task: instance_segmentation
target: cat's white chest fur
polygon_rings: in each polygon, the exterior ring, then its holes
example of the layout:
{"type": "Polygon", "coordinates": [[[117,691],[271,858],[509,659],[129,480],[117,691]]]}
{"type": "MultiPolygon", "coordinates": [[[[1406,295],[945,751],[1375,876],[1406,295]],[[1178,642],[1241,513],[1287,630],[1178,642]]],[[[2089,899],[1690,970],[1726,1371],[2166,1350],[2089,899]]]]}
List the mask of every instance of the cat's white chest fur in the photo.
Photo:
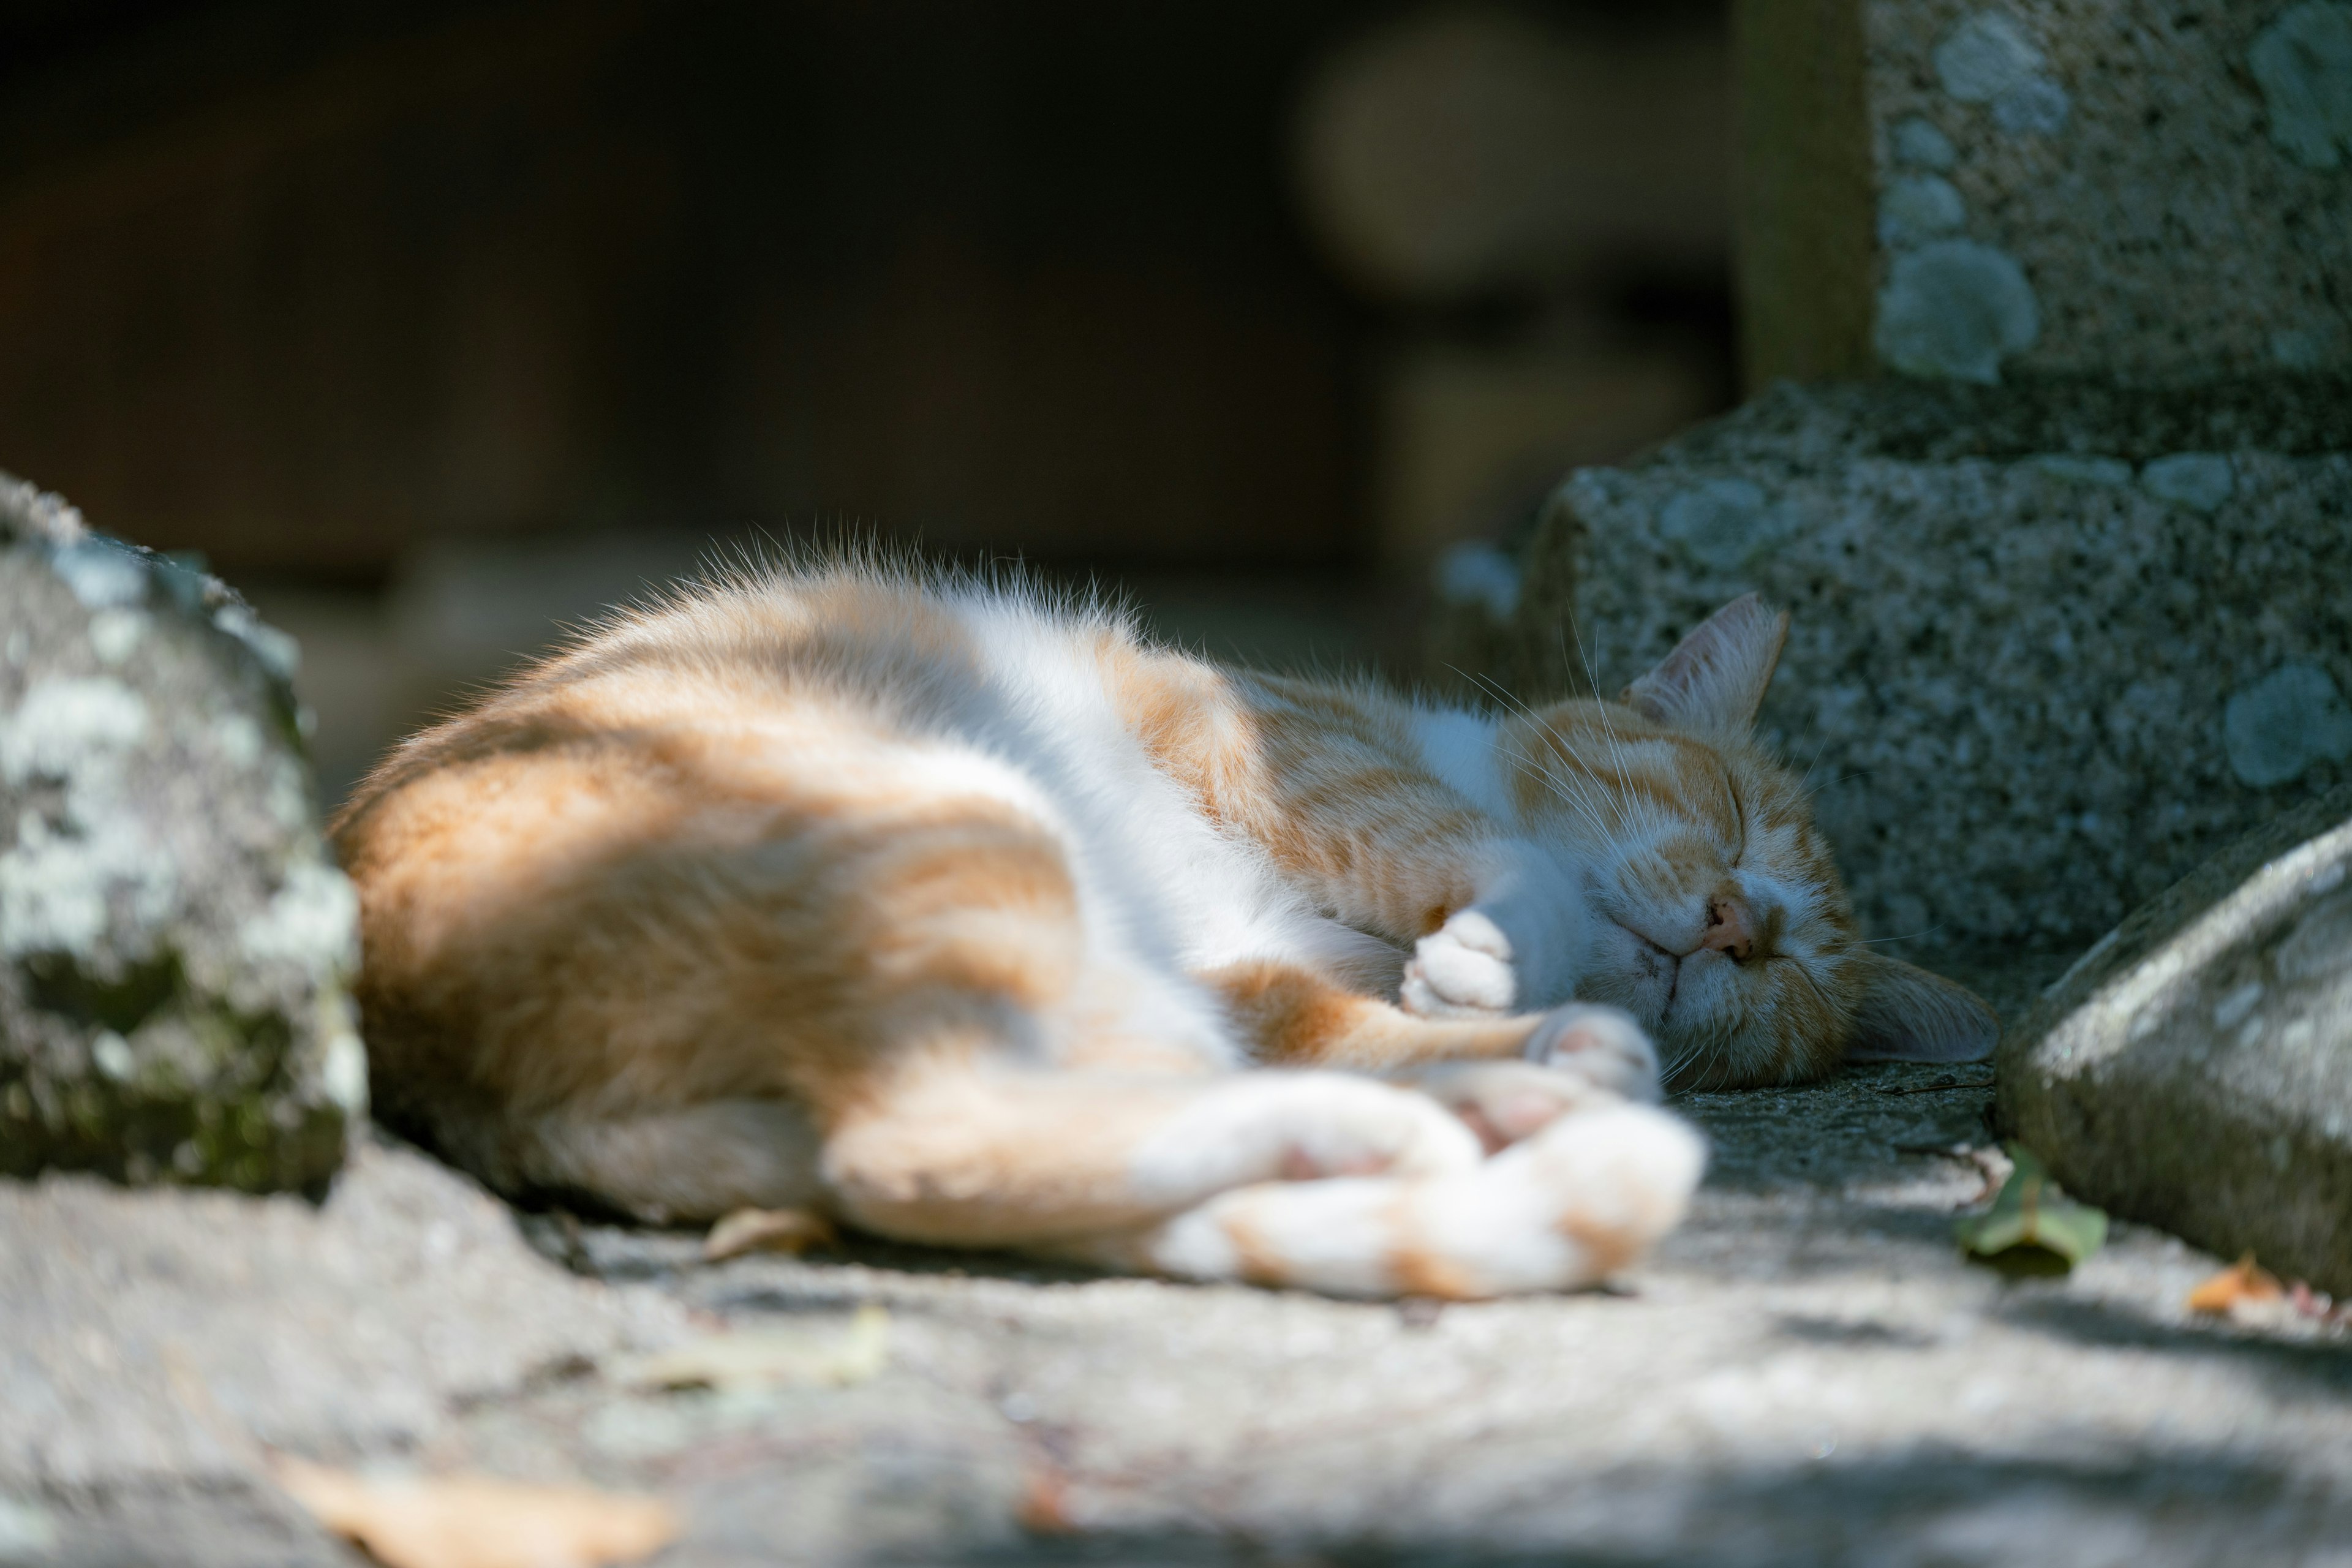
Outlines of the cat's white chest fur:
{"type": "Polygon", "coordinates": [[[1424,710],[1416,713],[1412,722],[1413,737],[1426,765],[1434,776],[1498,823],[1508,823],[1514,816],[1497,751],[1497,731],[1491,721],[1472,713],[1450,710],[1424,710]]]}
{"type": "Polygon", "coordinates": [[[1573,996],[1592,947],[1592,919],[1585,885],[1589,868],[1564,844],[1522,837],[1495,722],[1478,715],[1455,710],[1421,710],[1412,720],[1412,735],[1423,764],[1431,773],[1509,834],[1494,846],[1498,859],[1475,906],[1456,912],[1441,930],[1423,939],[1406,973],[1402,1000],[1413,1011],[1438,1015],[1455,1010],[1505,1010],[1557,1005],[1573,996]]]}
{"type": "MultiPolygon", "coordinates": [[[[1093,951],[1127,956],[1152,976],[1136,1007],[1209,1016],[1213,1011],[1184,975],[1256,959],[1362,966],[1366,950],[1384,944],[1323,917],[1280,878],[1260,847],[1218,830],[1184,789],[1155,767],[1104,683],[1099,665],[1073,644],[1066,630],[1024,606],[982,602],[965,611],[982,654],[990,710],[971,714],[969,738],[1035,786],[1066,849],[1093,951]]],[[[1223,1027],[1204,1025],[1193,1033],[1224,1037],[1223,1027]]],[[[1222,1058],[1238,1060],[1237,1047],[1220,1046],[1222,1058]]]]}

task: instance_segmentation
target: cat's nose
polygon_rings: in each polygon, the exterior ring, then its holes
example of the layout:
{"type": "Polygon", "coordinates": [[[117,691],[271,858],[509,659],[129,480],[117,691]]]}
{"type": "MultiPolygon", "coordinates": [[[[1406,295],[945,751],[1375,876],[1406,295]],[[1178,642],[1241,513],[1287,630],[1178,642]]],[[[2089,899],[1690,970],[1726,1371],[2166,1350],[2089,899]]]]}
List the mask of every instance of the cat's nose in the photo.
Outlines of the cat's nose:
{"type": "Polygon", "coordinates": [[[1707,925],[1702,940],[1704,949],[1724,952],[1736,962],[1746,962],[1754,952],[1754,931],[1748,910],[1744,901],[1735,897],[1719,895],[1710,902],[1707,925]]]}

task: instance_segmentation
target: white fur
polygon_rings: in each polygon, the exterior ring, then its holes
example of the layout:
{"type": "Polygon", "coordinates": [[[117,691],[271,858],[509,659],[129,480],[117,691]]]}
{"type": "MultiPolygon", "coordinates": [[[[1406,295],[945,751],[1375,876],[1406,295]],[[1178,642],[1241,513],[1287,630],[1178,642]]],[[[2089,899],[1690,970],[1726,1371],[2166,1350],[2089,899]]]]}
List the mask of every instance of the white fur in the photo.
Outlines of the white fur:
{"type": "Polygon", "coordinates": [[[1595,954],[1595,922],[1585,868],[1562,850],[1523,838],[1495,845],[1493,864],[1473,905],[1454,914],[1439,931],[1420,940],[1407,966],[1400,1000],[1408,1010],[1433,1016],[1537,1009],[1556,1005],[1574,995],[1595,954]]]}
{"type": "Polygon", "coordinates": [[[1230,1188],[1254,1183],[1372,1172],[1427,1175],[1469,1169],[1480,1162],[1479,1143],[1464,1124],[1427,1097],[1370,1080],[1333,1074],[1266,1072],[1236,1078],[1179,1114],[1139,1146],[1129,1164],[1129,1182],[1138,1197],[1152,1205],[1192,1204],[1230,1188]]]}
{"type": "Polygon", "coordinates": [[[1705,1167],[1705,1145],[1696,1132],[1664,1111],[1633,1105],[1609,1105],[1557,1120],[1545,1131],[1473,1169],[1422,1179],[1356,1178],[1239,1187],[1173,1218],[1143,1237],[1143,1256],[1163,1272],[1200,1279],[1239,1279],[1252,1264],[1277,1263],[1279,1281],[1339,1295],[1384,1296],[1426,1283],[1401,1276],[1396,1262],[1405,1247],[1444,1272],[1458,1293],[1478,1296],[1576,1288],[1601,1278],[1613,1259],[1588,1249],[1579,1237],[1607,1237],[1622,1256],[1639,1252],[1677,1224],[1705,1167]]]}
{"type": "Polygon", "coordinates": [[[1497,751],[1498,729],[1491,719],[1457,710],[1421,709],[1412,720],[1412,736],[1425,766],[1438,779],[1497,822],[1510,822],[1514,816],[1497,751]]]}
{"type": "Polygon", "coordinates": [[[1421,940],[1404,974],[1401,1001],[1408,1010],[1426,1016],[1509,1012],[1517,1001],[1519,986],[1514,965],[1515,946],[1488,915],[1475,908],[1457,912],[1437,931],[1421,940]]]}
{"type": "MultiPolygon", "coordinates": [[[[1077,883],[1089,947],[1095,953],[1131,958],[1138,966],[1167,977],[1255,959],[1358,967],[1384,944],[1323,917],[1281,879],[1260,848],[1218,830],[1177,784],[1153,766],[1072,624],[1015,598],[975,593],[959,603],[962,620],[977,644],[993,709],[980,727],[985,745],[1051,798],[1050,815],[1077,883]]],[[[1147,1018],[1156,1037],[1180,1031],[1216,1044],[1207,1054],[1226,1066],[1241,1058],[1211,1002],[1193,986],[1171,979],[1171,994],[1152,997],[1147,1018]]]]}

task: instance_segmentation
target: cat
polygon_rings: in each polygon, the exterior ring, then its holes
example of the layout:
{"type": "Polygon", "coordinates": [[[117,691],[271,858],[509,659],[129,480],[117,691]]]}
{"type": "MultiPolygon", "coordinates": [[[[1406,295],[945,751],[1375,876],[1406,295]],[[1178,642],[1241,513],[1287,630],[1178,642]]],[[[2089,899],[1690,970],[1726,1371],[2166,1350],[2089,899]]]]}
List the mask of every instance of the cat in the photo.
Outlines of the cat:
{"type": "Polygon", "coordinates": [[[1990,1049],[1992,1016],[1965,990],[1864,946],[1799,784],[1749,738],[1789,624],[1750,595],[1721,609],[1613,702],[1578,699],[1499,717],[1409,700],[1368,680],[1319,681],[1232,670],[1146,641],[1119,612],[1009,584],[866,561],[818,560],[722,577],[623,615],[388,754],[331,828],[362,899],[362,1008],[378,1114],[509,1194],[563,1194],[656,1222],[705,1221],[742,1206],[809,1208],[887,1237],[1073,1257],[1116,1268],[1369,1296],[1478,1297],[1587,1285],[1640,1255],[1681,1217],[1705,1164],[1699,1136],[1659,1105],[1661,1076],[1693,1088],[1798,1082],[1855,1055],[1969,1060],[1990,1049]]]}

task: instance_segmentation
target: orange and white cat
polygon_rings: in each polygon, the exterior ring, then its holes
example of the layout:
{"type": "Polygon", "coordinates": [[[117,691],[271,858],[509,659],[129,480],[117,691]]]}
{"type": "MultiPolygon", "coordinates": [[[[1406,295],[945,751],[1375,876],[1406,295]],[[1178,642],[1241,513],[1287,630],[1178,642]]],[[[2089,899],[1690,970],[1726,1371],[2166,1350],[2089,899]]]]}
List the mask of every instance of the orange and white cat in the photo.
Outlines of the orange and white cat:
{"type": "Polygon", "coordinates": [[[379,1114],[506,1192],[581,1195],[651,1219],[707,1219],[740,1206],[813,1208],[899,1239],[1045,1251],[1186,1277],[1290,1284],[1339,1294],[1473,1297],[1587,1284],[1639,1254],[1679,1220],[1705,1163],[1699,1137],[1660,1108],[1657,1038],[1675,1084],[1725,1087],[1808,1079],[1853,1054],[1969,1059],[1990,1048],[1992,1018],[1967,992],[1864,947],[1798,784],[1748,738],[1787,627],[1750,596],[1721,610],[1614,703],[1576,700],[1507,717],[1430,706],[1376,687],[1244,674],[1144,642],[1119,615],[982,581],[822,563],[706,585],[621,618],[392,753],[340,815],[334,833],[362,898],[362,1008],[379,1114]]]}

